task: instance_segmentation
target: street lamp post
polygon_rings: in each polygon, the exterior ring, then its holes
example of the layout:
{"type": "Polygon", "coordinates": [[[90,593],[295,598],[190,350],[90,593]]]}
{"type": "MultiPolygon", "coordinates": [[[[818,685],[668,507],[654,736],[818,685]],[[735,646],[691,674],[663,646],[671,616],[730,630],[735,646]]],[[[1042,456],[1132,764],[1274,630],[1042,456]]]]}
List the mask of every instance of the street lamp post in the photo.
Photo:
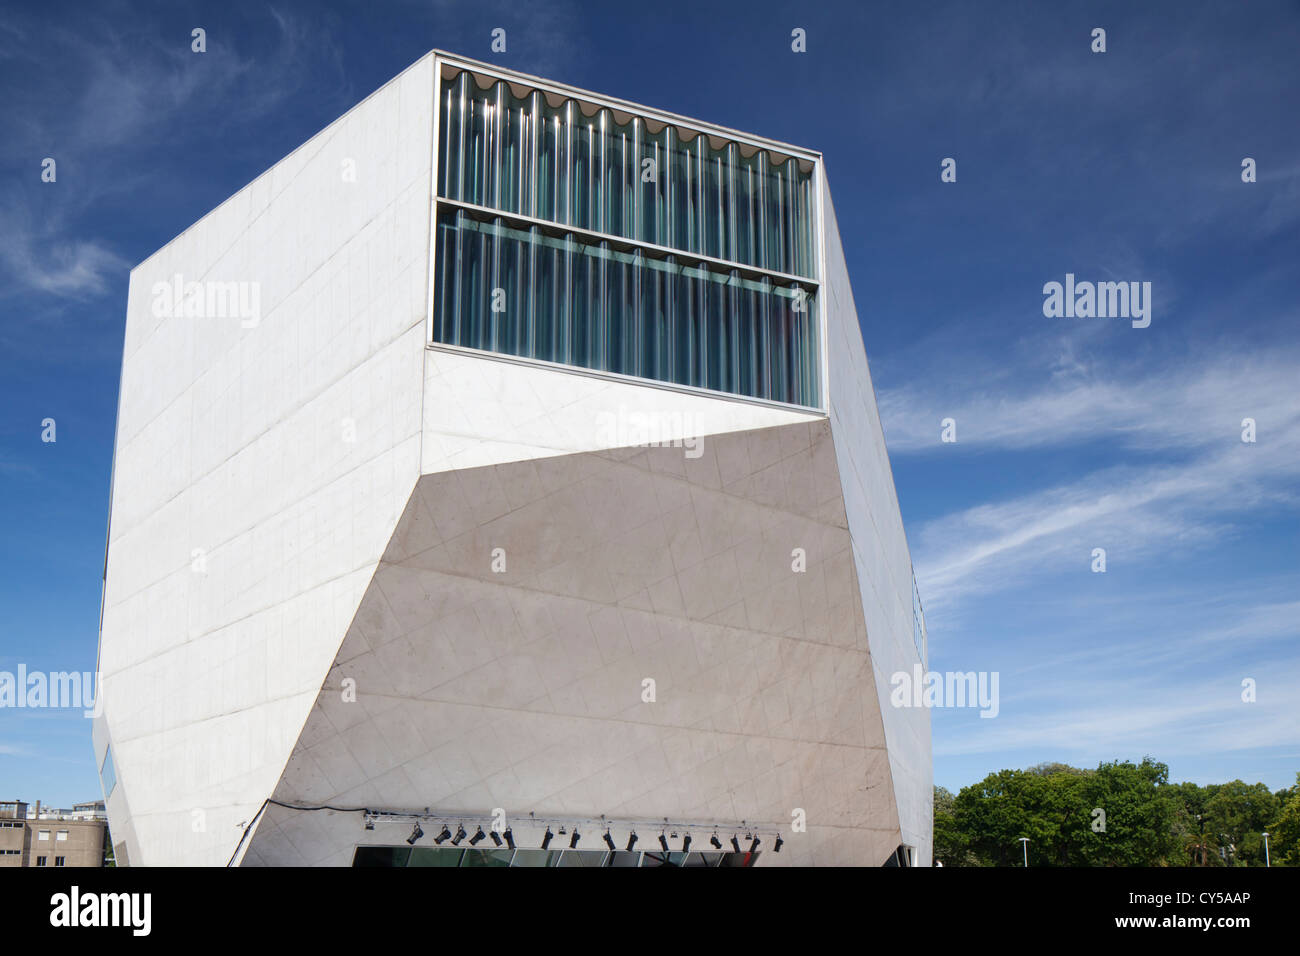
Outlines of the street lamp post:
{"type": "Polygon", "coordinates": [[[1266,857],[1266,867],[1270,867],[1271,863],[1269,855],[1268,838],[1270,834],[1266,831],[1262,833],[1264,838],[1266,857]]]}
{"type": "Polygon", "coordinates": [[[1027,843],[1029,842],[1029,838],[1022,837],[1020,840],[1022,843],[1022,848],[1024,852],[1024,865],[1027,869],[1027,843]]]}

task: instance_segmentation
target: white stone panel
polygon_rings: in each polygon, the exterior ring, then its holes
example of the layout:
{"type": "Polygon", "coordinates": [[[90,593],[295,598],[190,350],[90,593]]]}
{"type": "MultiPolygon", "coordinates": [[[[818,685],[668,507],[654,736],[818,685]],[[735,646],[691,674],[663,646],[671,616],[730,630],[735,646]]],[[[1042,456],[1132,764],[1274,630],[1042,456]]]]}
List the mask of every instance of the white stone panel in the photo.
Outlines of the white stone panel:
{"type": "Polygon", "coordinates": [[[819,420],[824,414],[739,400],[723,395],[711,396],[590,375],[577,370],[565,370],[502,360],[492,356],[430,348],[426,353],[422,469],[424,474],[604,449],[634,443],[617,437],[619,429],[648,427],[646,441],[665,443],[692,437],[819,420]]]}
{"type": "Polygon", "coordinates": [[[911,590],[912,568],[859,322],[829,189],[824,191],[826,274],[823,294],[827,297],[830,407],[830,419],[870,645],[903,841],[916,849],[916,865],[931,865],[933,776],[929,711],[923,708],[897,708],[890,705],[891,676],[899,671],[910,673],[920,659],[913,640],[911,590]]]}
{"type": "Polygon", "coordinates": [[[101,656],[107,710],[97,729],[97,751],[111,742],[119,787],[108,805],[114,834],[127,834],[132,864],[223,864],[279,776],[419,473],[433,111],[432,57],[426,57],[287,157],[133,270],[128,303],[101,656]],[[180,274],[185,282],[243,282],[258,290],[259,312],[200,318],[155,314],[153,287],[180,274]],[[345,161],[354,164],[355,183],[343,177],[345,161]]]}

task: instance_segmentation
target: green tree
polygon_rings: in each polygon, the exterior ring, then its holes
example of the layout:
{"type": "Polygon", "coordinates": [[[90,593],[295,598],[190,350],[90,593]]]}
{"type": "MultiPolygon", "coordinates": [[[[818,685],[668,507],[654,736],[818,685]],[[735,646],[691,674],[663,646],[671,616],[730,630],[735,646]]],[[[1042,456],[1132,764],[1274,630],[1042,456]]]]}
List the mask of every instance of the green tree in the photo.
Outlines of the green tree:
{"type": "Polygon", "coordinates": [[[1043,774],[1018,770],[1003,770],[991,775],[980,783],[963,789],[955,801],[957,824],[977,865],[1004,866],[1022,864],[1026,851],[1030,865],[1072,865],[1070,847],[1085,820],[1077,786],[1079,775],[1064,773],[1043,774]],[[1022,850],[1021,837],[1029,838],[1029,846],[1022,850]]]}
{"type": "Polygon", "coordinates": [[[1157,866],[1177,857],[1179,849],[1173,826],[1177,804],[1176,794],[1168,784],[1168,767],[1146,756],[1139,765],[1126,761],[1100,764],[1095,773],[1086,778],[1086,800],[1094,808],[1104,811],[1105,829],[1099,833],[1090,827],[1081,848],[1081,862],[1090,865],[1119,866],[1157,866]]]}
{"type": "Polygon", "coordinates": [[[1043,763],[1026,771],[1006,770],[991,774],[979,783],[963,789],[952,803],[952,811],[936,797],[936,847],[941,834],[949,853],[960,847],[972,865],[1022,865],[1021,837],[1029,838],[1027,853],[1030,866],[1076,866],[1087,865],[1142,866],[1186,863],[1186,856],[1174,827],[1178,812],[1186,813],[1179,789],[1168,784],[1168,767],[1147,757],[1139,765],[1128,762],[1102,763],[1095,771],[1057,763],[1043,763]]]}
{"type": "Polygon", "coordinates": [[[1018,839],[1025,834],[1026,822],[1017,798],[1018,780],[1024,772],[1015,770],[1003,770],[990,775],[979,783],[963,788],[955,799],[955,810],[959,826],[969,851],[979,865],[992,866],[1009,865],[1012,848],[1019,852],[1018,839]]]}
{"type": "Polygon", "coordinates": [[[1059,773],[1078,775],[1086,775],[1092,771],[1082,768],[1078,768],[1071,765],[1057,762],[1044,762],[1029,768],[1026,772],[1043,776],[1048,776],[1059,773]]]}
{"type": "Polygon", "coordinates": [[[1270,834],[1269,845],[1270,856],[1273,865],[1300,866],[1300,773],[1298,773],[1296,785],[1288,791],[1283,791],[1275,796],[1282,804],[1275,820],[1268,829],[1270,834]]]}
{"type": "Polygon", "coordinates": [[[959,827],[956,813],[955,796],[944,787],[934,787],[934,816],[933,857],[945,866],[959,866],[968,864],[966,842],[964,834],[959,827]]]}
{"type": "Polygon", "coordinates": [[[1205,827],[1207,834],[1213,837],[1214,852],[1228,865],[1264,866],[1265,861],[1263,834],[1282,809],[1277,798],[1263,783],[1248,784],[1238,779],[1216,787],[1205,806],[1205,827]]]}
{"type": "Polygon", "coordinates": [[[1043,763],[1025,770],[1001,770],[962,790],[955,796],[940,787],[935,790],[935,853],[947,865],[1005,866],[1022,864],[1021,837],[1029,838],[1028,857],[1030,866],[1187,866],[1264,865],[1263,830],[1270,831],[1271,858],[1274,865],[1300,865],[1300,773],[1295,787],[1272,794],[1265,785],[1236,780],[1222,785],[1169,784],[1167,766],[1146,756],[1139,764],[1127,761],[1103,762],[1094,771],[1059,763],[1043,763]]]}

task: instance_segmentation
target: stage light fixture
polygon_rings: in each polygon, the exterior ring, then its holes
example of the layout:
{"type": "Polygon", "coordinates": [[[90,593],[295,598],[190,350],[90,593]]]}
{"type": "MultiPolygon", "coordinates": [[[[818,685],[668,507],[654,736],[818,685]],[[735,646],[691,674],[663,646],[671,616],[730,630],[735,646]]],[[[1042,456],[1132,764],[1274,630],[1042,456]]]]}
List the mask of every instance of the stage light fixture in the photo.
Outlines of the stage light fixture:
{"type": "Polygon", "coordinates": [[[609,846],[610,851],[616,851],[616,846],[610,833],[606,831],[604,838],[605,843],[609,846]]]}
{"type": "Polygon", "coordinates": [[[490,836],[493,842],[496,847],[500,847],[502,844],[502,839],[500,835],[495,830],[490,831],[490,836]]]}
{"type": "Polygon", "coordinates": [[[575,826],[568,846],[572,849],[576,847],[581,837],[577,828],[575,826]]]}
{"type": "Polygon", "coordinates": [[[751,854],[757,852],[759,846],[761,841],[759,836],[755,835],[750,846],[749,851],[751,854]]]}
{"type": "Polygon", "coordinates": [[[548,849],[549,845],[554,835],[548,825],[541,843],[541,849],[545,850],[548,849]]]}
{"type": "Polygon", "coordinates": [[[626,849],[629,853],[632,851],[634,846],[638,839],[638,837],[635,831],[632,831],[626,849]]]}
{"type": "Polygon", "coordinates": [[[682,852],[688,852],[692,841],[692,836],[688,833],[684,835],[682,843],[682,852]]]}
{"type": "Polygon", "coordinates": [[[406,841],[409,845],[413,845],[425,834],[417,822],[414,826],[411,834],[406,841]]]}
{"type": "Polygon", "coordinates": [[[511,828],[507,828],[503,834],[505,840],[508,848],[511,850],[515,850],[515,845],[511,828]]]}
{"type": "Polygon", "coordinates": [[[661,845],[663,852],[668,853],[669,849],[667,836],[661,833],[658,839],[661,845]]]}
{"type": "Polygon", "coordinates": [[[777,835],[773,847],[773,852],[778,853],[780,852],[780,849],[784,842],[780,835],[777,835]]]}
{"type": "Polygon", "coordinates": [[[454,837],[451,841],[452,846],[458,846],[461,841],[465,838],[467,834],[463,826],[458,823],[458,828],[454,837]]]}
{"type": "Polygon", "coordinates": [[[442,830],[434,840],[435,844],[440,845],[447,840],[451,838],[451,833],[448,827],[445,824],[442,830]]]}
{"type": "Polygon", "coordinates": [[[733,848],[734,852],[738,853],[742,851],[740,851],[740,846],[739,841],[737,835],[733,834],[733,836],[730,841],[733,848]]]}
{"type": "Polygon", "coordinates": [[[474,836],[470,838],[469,843],[470,846],[475,846],[480,842],[485,839],[485,834],[481,826],[479,826],[474,836]]]}
{"type": "Polygon", "coordinates": [[[722,846],[717,833],[715,832],[710,839],[710,842],[713,847],[720,850],[722,846]]]}

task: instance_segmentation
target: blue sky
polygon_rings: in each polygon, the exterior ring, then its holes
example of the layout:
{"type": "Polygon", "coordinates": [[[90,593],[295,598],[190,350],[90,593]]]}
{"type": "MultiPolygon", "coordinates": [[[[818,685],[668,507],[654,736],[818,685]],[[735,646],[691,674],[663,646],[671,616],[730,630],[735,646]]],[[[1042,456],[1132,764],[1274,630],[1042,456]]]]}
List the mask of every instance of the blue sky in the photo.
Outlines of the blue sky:
{"type": "MultiPolygon", "coordinates": [[[[954,791],[996,769],[1057,759],[1083,765],[1150,754],[1170,764],[1173,779],[1291,784],[1300,765],[1300,174],[1300,6],[1293,2],[1178,3],[653,4],[462,2],[341,4],[107,3],[14,7],[0,26],[0,670],[93,670],[128,269],[434,46],[824,152],[929,627],[932,669],[1000,672],[1001,712],[991,721],[968,709],[934,712],[935,780],[954,791]],[[1044,317],[1042,286],[1070,272],[1082,280],[1152,282],[1152,323],[1044,317]],[[190,53],[190,30],[207,29],[208,53],[190,53]],[[957,159],[957,183],[940,183],[942,158],[957,159]],[[808,53],[790,52],[792,28],[807,30],[808,53]],[[507,53],[490,52],[492,28],[507,29],[507,53]],[[1090,52],[1092,28],[1107,29],[1107,53],[1090,52]],[[57,159],[57,183],[41,183],[41,160],[57,159]],[[940,420],[956,420],[957,442],[940,443],[940,420]],[[1257,442],[1240,442],[1242,418],[1257,420],[1257,442]],[[1258,182],[1241,182],[1242,158],[1256,159],[1258,182]],[[43,418],[57,420],[57,443],[40,441],[43,418]],[[1089,570],[1095,547],[1107,549],[1106,574],[1089,570]],[[1240,700],[1245,678],[1257,681],[1257,701],[1240,700]]],[[[0,710],[0,795],[63,804],[99,796],[88,726],[78,712],[0,710]]]]}

